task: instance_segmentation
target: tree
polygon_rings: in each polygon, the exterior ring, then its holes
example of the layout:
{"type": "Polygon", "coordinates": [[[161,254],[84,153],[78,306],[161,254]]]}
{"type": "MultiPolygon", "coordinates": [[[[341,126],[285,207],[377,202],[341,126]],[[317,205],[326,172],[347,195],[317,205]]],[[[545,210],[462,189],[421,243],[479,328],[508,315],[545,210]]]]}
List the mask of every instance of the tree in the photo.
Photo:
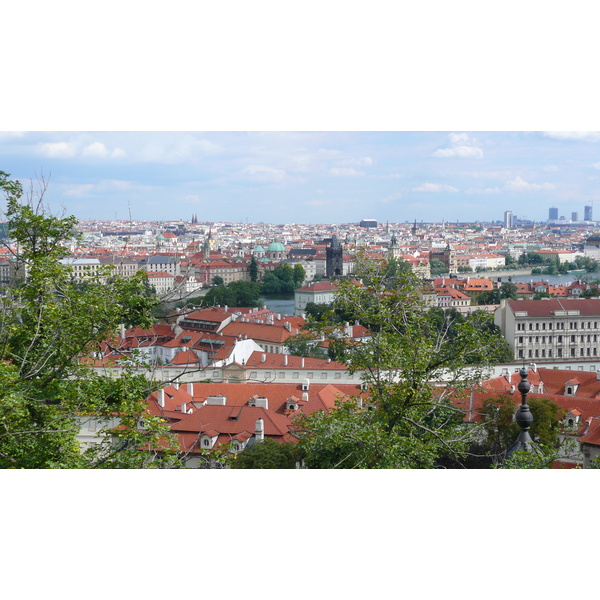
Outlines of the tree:
{"type": "MultiPolygon", "coordinates": [[[[506,395],[487,398],[483,401],[482,414],[487,435],[485,446],[489,454],[493,456],[496,463],[503,460],[503,453],[512,445],[519,435],[520,429],[514,418],[518,408],[517,404],[512,396],[506,395]]],[[[562,412],[559,406],[551,400],[546,398],[529,397],[527,401],[533,418],[533,422],[530,428],[530,434],[532,438],[539,446],[543,453],[550,454],[558,449],[560,444],[559,429],[562,412]]]]}
{"type": "Polygon", "coordinates": [[[363,382],[368,388],[368,398],[362,402],[342,401],[328,413],[318,412],[300,420],[300,443],[306,455],[306,465],[315,468],[403,468],[432,468],[441,457],[449,455],[460,457],[466,452],[476,433],[473,428],[464,424],[464,413],[450,402],[450,393],[480,379],[483,366],[495,363],[502,349],[499,336],[490,330],[487,315],[480,311],[463,322],[452,323],[450,318],[427,310],[420,299],[418,279],[411,274],[403,274],[394,290],[387,289],[384,278],[377,265],[363,259],[358,259],[355,274],[365,282],[363,288],[346,281],[341,282],[335,305],[352,314],[370,329],[372,335],[369,341],[345,346],[343,359],[352,373],[363,372],[363,382]],[[444,386],[432,387],[429,382],[446,380],[444,386]]]}
{"type": "Polygon", "coordinates": [[[432,259],[430,262],[430,271],[432,275],[438,275],[448,273],[448,269],[443,262],[438,259],[432,259]]]}
{"type": "Polygon", "coordinates": [[[219,285],[211,288],[200,301],[201,306],[213,306],[217,305],[237,307],[243,306],[248,307],[261,306],[260,296],[261,292],[261,286],[255,282],[239,281],[233,281],[226,285],[219,285]]]}
{"type": "Polygon", "coordinates": [[[217,275],[212,278],[212,285],[217,286],[225,285],[224,284],[224,280],[221,276],[217,275]]]}
{"type": "Polygon", "coordinates": [[[89,467],[138,467],[168,463],[174,451],[165,425],[146,413],[145,398],[152,388],[147,380],[128,373],[116,378],[101,377],[84,364],[122,324],[129,326],[149,326],[156,298],[147,294],[147,276],[142,272],[127,280],[117,277],[109,267],[82,285],[74,284],[70,268],[59,262],[69,254],[63,243],[72,237],[76,222],[75,217],[58,217],[49,213],[43,203],[44,181],[38,193],[24,198],[22,187],[5,173],[0,171],[0,188],[5,192],[7,203],[6,213],[8,230],[16,248],[12,257],[20,278],[0,301],[0,468],[89,467]],[[82,453],[76,440],[81,421],[91,415],[103,422],[104,443],[82,453]],[[113,426],[115,417],[121,422],[117,430],[113,426]]]}
{"type": "Polygon", "coordinates": [[[481,292],[477,295],[477,304],[481,305],[500,304],[501,296],[501,291],[496,289],[494,290],[485,290],[481,292]]]}
{"type": "Polygon", "coordinates": [[[384,276],[389,279],[395,278],[395,277],[412,271],[410,264],[406,261],[402,259],[390,258],[384,271],[384,276]]]}
{"type": "Polygon", "coordinates": [[[289,442],[281,443],[269,438],[267,438],[262,441],[246,449],[236,456],[235,459],[230,461],[231,468],[238,469],[294,469],[296,465],[301,459],[301,450],[297,444],[293,442],[289,442]]]}
{"type": "Polygon", "coordinates": [[[511,282],[504,282],[500,287],[500,298],[507,299],[511,299],[516,300],[518,297],[517,293],[518,289],[517,285],[511,282]]]}
{"type": "Polygon", "coordinates": [[[253,255],[248,269],[250,278],[252,282],[256,282],[258,279],[258,265],[254,256],[253,255]]]}
{"type": "Polygon", "coordinates": [[[320,339],[315,337],[314,335],[307,331],[303,331],[294,336],[287,338],[286,343],[290,355],[304,357],[327,358],[327,353],[319,344],[320,339]]]}
{"type": "Polygon", "coordinates": [[[301,286],[304,281],[306,277],[306,272],[304,268],[301,264],[295,264],[293,268],[293,280],[296,287],[301,286]]]}

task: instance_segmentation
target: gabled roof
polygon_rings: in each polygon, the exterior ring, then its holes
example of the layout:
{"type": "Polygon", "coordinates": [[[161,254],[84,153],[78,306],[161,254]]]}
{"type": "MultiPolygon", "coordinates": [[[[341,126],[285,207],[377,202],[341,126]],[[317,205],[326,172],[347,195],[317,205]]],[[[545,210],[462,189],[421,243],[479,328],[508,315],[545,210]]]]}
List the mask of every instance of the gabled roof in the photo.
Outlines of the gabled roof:
{"type": "Polygon", "coordinates": [[[250,339],[280,344],[285,342],[285,340],[294,335],[281,322],[274,322],[273,324],[255,323],[250,323],[242,322],[238,320],[230,323],[222,329],[223,334],[235,337],[244,336],[250,339]]]}

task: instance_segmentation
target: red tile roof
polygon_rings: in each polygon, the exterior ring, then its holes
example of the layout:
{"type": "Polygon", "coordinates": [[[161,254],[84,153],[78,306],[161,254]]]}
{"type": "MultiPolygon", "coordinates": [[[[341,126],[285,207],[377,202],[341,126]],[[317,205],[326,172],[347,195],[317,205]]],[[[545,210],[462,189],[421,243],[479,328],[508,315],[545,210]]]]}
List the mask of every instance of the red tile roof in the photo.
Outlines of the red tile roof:
{"type": "Polygon", "coordinates": [[[550,298],[543,300],[508,300],[507,303],[513,312],[519,312],[526,311],[529,317],[553,317],[555,312],[564,310],[571,311],[579,310],[581,316],[600,316],[600,299],[561,299],[550,298]]]}

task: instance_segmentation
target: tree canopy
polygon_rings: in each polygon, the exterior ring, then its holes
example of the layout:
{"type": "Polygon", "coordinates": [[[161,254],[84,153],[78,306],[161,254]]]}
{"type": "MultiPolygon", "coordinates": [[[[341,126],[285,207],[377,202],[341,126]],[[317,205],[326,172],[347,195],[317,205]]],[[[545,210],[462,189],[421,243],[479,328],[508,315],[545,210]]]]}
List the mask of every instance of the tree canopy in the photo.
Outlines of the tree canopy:
{"type": "Polygon", "coordinates": [[[147,277],[142,271],[128,280],[117,277],[110,267],[100,271],[82,285],[74,281],[71,268],[59,262],[69,254],[63,243],[72,237],[76,224],[74,217],[53,216],[43,204],[44,184],[38,194],[25,197],[20,183],[10,180],[8,174],[0,171],[0,186],[6,197],[6,215],[9,234],[16,248],[11,258],[20,277],[0,301],[0,467],[29,468],[64,467],[136,467],[160,464],[169,454],[170,445],[165,426],[146,412],[145,398],[152,388],[146,379],[129,373],[113,378],[97,375],[84,361],[91,360],[103,342],[115,334],[120,325],[147,327],[157,298],[148,294],[147,277]],[[76,440],[82,421],[92,416],[100,425],[102,443],[83,452],[76,440]],[[158,452],[159,442],[164,451],[158,452]]]}
{"type": "Polygon", "coordinates": [[[356,266],[355,276],[363,280],[363,287],[343,280],[334,303],[372,331],[370,340],[360,344],[342,344],[339,349],[341,360],[348,364],[350,372],[363,371],[363,384],[368,387],[368,401],[340,401],[329,413],[319,412],[301,420],[301,443],[307,466],[315,468],[432,468],[445,455],[462,456],[473,441],[474,429],[464,424],[464,414],[449,401],[450,393],[480,379],[484,366],[494,364],[505,350],[503,340],[491,326],[488,314],[477,312],[461,320],[452,313],[428,310],[420,298],[418,279],[410,273],[403,273],[391,291],[379,266],[361,259],[356,266]],[[433,387],[429,382],[445,380],[445,385],[433,387]]]}

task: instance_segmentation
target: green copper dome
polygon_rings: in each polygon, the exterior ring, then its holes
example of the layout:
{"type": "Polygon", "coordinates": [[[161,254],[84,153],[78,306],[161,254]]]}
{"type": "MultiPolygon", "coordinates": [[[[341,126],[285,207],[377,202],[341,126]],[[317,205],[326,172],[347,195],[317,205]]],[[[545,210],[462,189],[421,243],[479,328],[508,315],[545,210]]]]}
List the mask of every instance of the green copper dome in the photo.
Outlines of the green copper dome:
{"type": "Polygon", "coordinates": [[[285,252],[285,247],[279,242],[272,242],[269,246],[267,250],[267,252],[285,252]]]}

